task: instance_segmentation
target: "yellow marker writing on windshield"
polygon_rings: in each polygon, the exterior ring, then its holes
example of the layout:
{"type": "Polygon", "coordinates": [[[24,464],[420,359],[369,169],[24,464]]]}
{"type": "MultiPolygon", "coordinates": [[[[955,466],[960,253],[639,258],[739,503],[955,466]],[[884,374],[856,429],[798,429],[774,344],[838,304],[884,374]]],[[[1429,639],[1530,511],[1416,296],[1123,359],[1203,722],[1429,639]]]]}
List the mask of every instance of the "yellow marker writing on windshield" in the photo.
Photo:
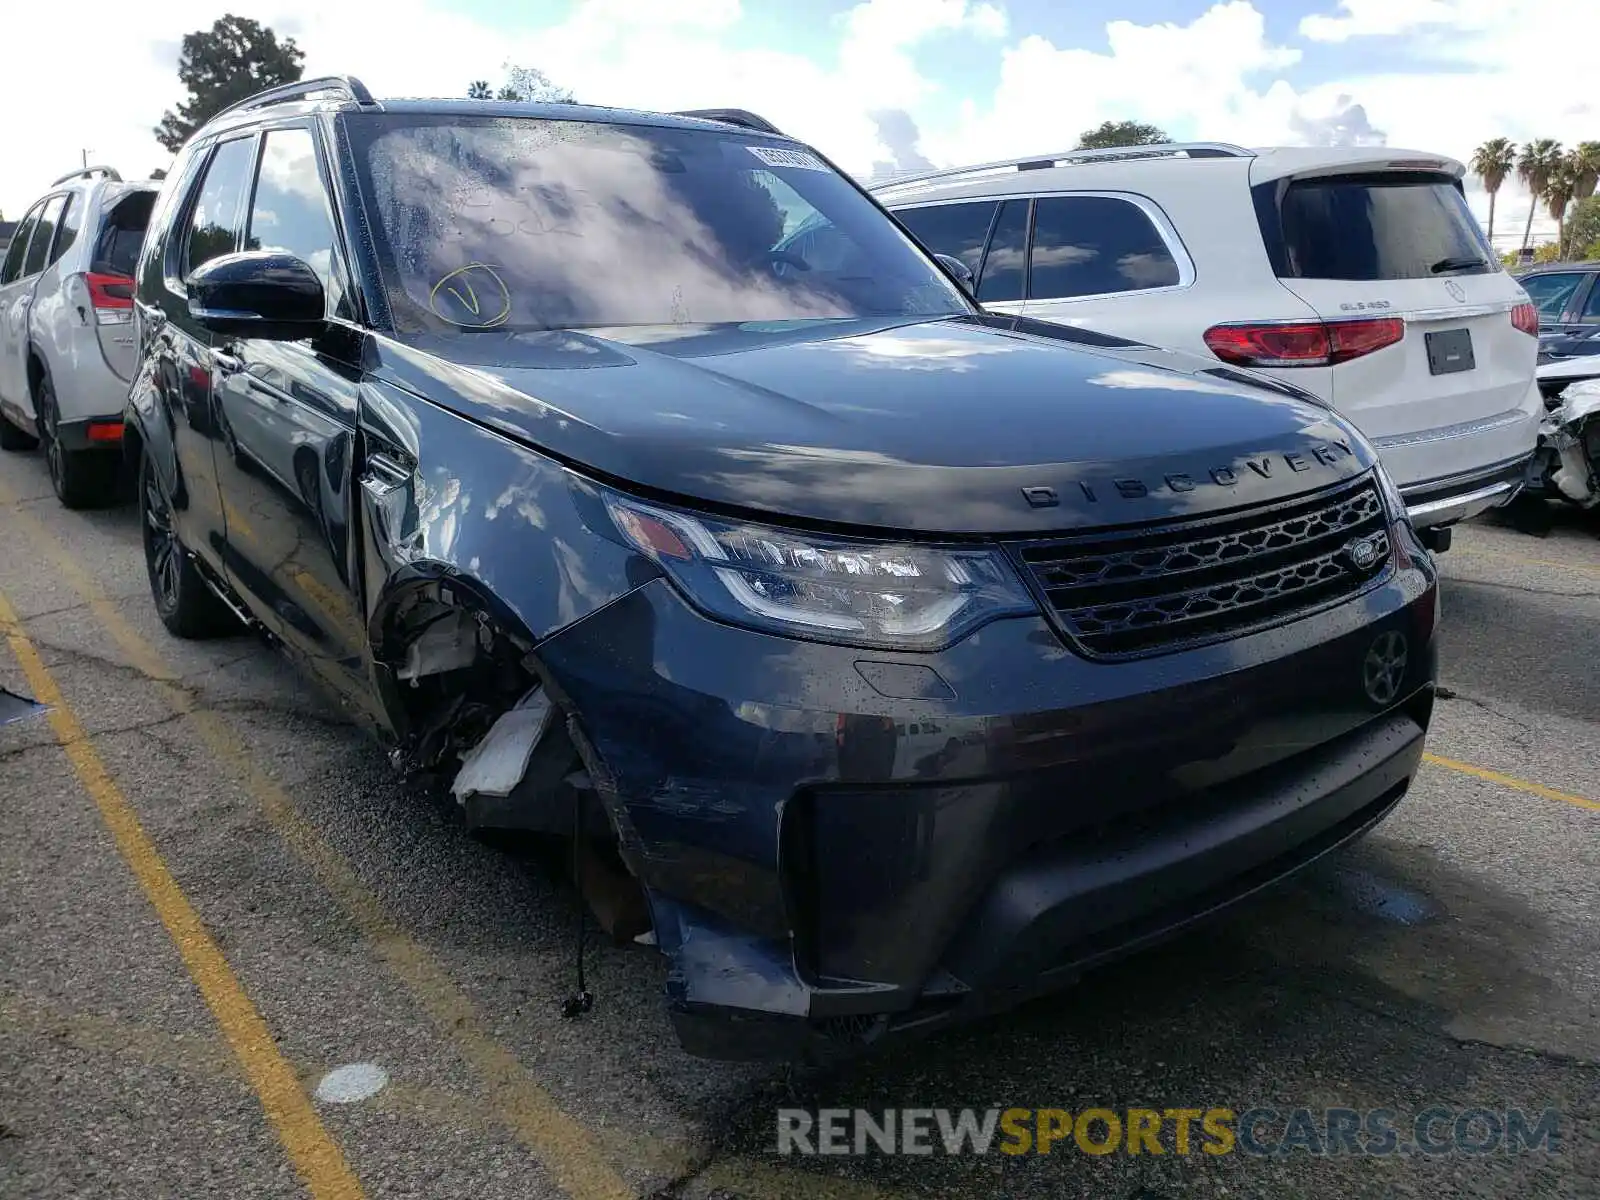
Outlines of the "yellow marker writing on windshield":
{"type": "Polygon", "coordinates": [[[508,320],[511,308],[510,292],[494,268],[483,263],[473,262],[449,272],[434,284],[429,295],[430,308],[438,317],[464,328],[494,328],[508,320]],[[470,319],[462,319],[463,310],[470,315],[470,319]]]}

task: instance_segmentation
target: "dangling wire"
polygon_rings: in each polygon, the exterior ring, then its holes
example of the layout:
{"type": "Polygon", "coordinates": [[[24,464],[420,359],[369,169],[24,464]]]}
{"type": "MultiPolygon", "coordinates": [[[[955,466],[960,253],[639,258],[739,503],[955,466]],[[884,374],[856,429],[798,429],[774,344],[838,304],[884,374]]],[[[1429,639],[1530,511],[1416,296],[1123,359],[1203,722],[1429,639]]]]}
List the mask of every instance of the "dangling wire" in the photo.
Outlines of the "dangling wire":
{"type": "Polygon", "coordinates": [[[574,1019],[591,1010],[594,996],[586,989],[585,972],[585,935],[586,931],[583,863],[585,831],[585,795],[583,790],[575,787],[573,793],[575,797],[573,815],[572,869],[574,884],[577,890],[575,948],[577,990],[564,1001],[561,1008],[561,1016],[566,1019],[574,1019]]]}

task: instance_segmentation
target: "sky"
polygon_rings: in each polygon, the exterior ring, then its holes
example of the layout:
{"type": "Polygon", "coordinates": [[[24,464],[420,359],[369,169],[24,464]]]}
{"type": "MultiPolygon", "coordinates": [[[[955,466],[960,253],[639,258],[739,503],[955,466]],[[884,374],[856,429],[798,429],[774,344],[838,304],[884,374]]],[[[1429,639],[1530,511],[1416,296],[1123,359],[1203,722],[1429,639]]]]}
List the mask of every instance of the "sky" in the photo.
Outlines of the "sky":
{"type": "MultiPolygon", "coordinates": [[[[754,110],[860,177],[930,164],[943,166],[1068,149],[1082,131],[1110,118],[1153,122],[1177,138],[1264,145],[1389,145],[1465,158],[1485,138],[1600,140],[1600,96],[1592,72],[1556,67],[1560,45],[1600,45],[1600,3],[1588,0],[818,0],[342,0],[78,0],[69,37],[48,5],[25,5],[8,18],[0,104],[0,212],[15,220],[56,176],[88,160],[110,164],[132,179],[169,162],[150,130],[183,96],[175,74],[181,38],[229,11],[264,22],[302,46],[307,74],[355,73],[378,95],[461,95],[473,78],[501,82],[506,64],[535,66],[586,102],[650,109],[733,106],[754,110]]],[[[1517,243],[1530,202],[1513,181],[1499,195],[1495,234],[1502,249],[1517,243]]],[[[1486,221],[1487,199],[1469,182],[1474,210],[1486,221]]],[[[1554,233],[1540,208],[1534,236],[1554,233]]]]}

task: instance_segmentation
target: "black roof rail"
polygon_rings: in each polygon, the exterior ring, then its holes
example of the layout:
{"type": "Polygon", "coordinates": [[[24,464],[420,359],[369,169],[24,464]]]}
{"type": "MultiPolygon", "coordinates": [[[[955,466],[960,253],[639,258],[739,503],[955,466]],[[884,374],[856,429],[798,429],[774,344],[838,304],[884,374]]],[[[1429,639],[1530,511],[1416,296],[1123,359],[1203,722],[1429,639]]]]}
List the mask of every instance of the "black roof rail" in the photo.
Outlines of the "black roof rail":
{"type": "Polygon", "coordinates": [[[765,119],[750,111],[736,108],[715,108],[675,111],[672,115],[708,120],[737,126],[765,133],[784,136],[781,131],[765,119]]]}
{"type": "Polygon", "coordinates": [[[211,119],[230,113],[250,110],[288,101],[307,98],[321,92],[338,92],[359,105],[368,106],[377,104],[370,92],[360,80],[349,75],[319,77],[278,86],[261,91],[222,110],[211,119]]]}
{"type": "Polygon", "coordinates": [[[91,165],[71,171],[53,181],[49,186],[53,188],[70,180],[78,178],[88,178],[98,174],[104,175],[109,181],[119,182],[123,179],[114,168],[106,165],[91,165]]]}

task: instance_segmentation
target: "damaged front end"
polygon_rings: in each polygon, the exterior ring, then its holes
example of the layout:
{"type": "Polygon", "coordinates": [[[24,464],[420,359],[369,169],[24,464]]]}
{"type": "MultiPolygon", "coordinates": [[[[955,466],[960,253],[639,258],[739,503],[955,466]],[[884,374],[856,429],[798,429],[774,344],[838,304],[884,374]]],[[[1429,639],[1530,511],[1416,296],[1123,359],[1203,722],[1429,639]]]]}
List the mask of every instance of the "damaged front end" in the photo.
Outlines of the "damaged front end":
{"type": "Polygon", "coordinates": [[[1561,499],[1588,510],[1600,505],[1600,378],[1572,383],[1560,392],[1540,428],[1537,490],[1547,497],[1561,499]]]}

